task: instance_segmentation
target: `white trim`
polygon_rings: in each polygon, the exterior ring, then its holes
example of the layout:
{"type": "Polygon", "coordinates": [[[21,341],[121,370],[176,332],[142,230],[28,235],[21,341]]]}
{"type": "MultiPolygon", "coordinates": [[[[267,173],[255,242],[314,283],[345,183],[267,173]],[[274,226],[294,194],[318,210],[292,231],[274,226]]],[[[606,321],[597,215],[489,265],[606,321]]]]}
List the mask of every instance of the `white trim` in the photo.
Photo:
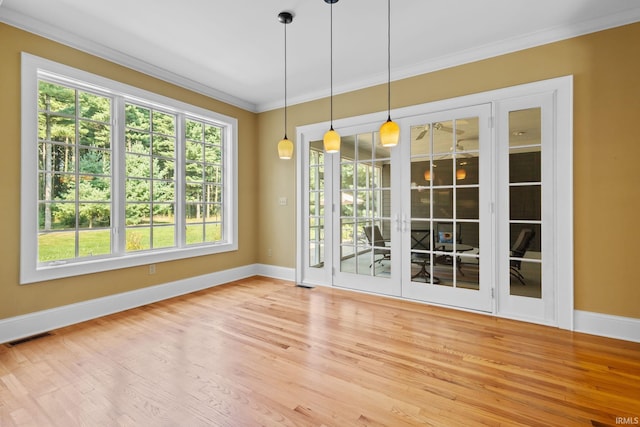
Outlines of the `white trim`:
{"type": "MultiPolygon", "coordinates": [[[[282,100],[264,102],[257,104],[187,78],[98,43],[93,42],[57,27],[53,26],[3,7],[0,11],[0,21],[7,24],[85,52],[148,75],[210,97],[254,113],[260,113],[282,107],[282,100]]],[[[392,72],[394,81],[403,79],[523,50],[575,37],[633,23],[640,20],[640,7],[600,17],[570,26],[560,26],[499,41],[452,54],[430,59],[421,63],[401,68],[394,68],[392,72]]],[[[376,75],[362,78],[334,88],[334,95],[362,89],[387,82],[387,74],[381,73],[376,75]]],[[[288,106],[325,98],[327,90],[321,89],[289,99],[288,106]]]]}
{"type": "MultiPolygon", "coordinates": [[[[20,284],[25,284],[79,275],[225,252],[238,250],[238,119],[151,92],[62,64],[22,52],[21,91],[21,220],[20,284]],[[177,112],[184,116],[220,123],[224,130],[223,142],[225,183],[223,205],[225,222],[224,241],[218,244],[195,246],[182,246],[146,252],[121,254],[115,253],[106,258],[84,259],[79,261],[42,266],[33,255],[37,253],[37,196],[38,192],[37,167],[37,145],[33,143],[37,138],[37,115],[38,77],[41,73],[60,79],[70,79],[74,87],[86,84],[100,89],[117,97],[132,99],[140,98],[145,105],[156,105],[165,111],[177,112]]],[[[115,212],[112,232],[125,224],[118,224],[115,212]]],[[[178,173],[184,162],[182,156],[178,155],[178,173]]],[[[121,172],[115,160],[113,174],[121,172]]],[[[114,152],[114,160],[118,158],[118,148],[114,152]]],[[[184,200],[178,200],[178,204],[184,205],[184,200]]],[[[115,193],[114,197],[121,205],[122,199],[118,200],[115,193]]]]}
{"type": "MultiPolygon", "coordinates": [[[[588,34],[637,22],[640,20],[640,8],[633,9],[599,17],[595,19],[569,26],[561,26],[518,36],[466,50],[426,60],[420,63],[404,67],[397,67],[392,69],[392,82],[458,66],[488,59],[588,34]]],[[[360,78],[355,82],[335,86],[333,90],[334,96],[367,88],[387,82],[387,73],[382,73],[374,76],[360,78]]],[[[288,99],[288,107],[326,97],[326,89],[319,90],[298,96],[294,96],[288,99]]],[[[260,102],[257,106],[258,113],[283,107],[283,101],[260,102]]]]}
{"type": "MultiPolygon", "coordinates": [[[[558,116],[558,121],[565,121],[565,125],[557,128],[557,139],[563,142],[556,147],[555,168],[564,167],[568,177],[563,183],[569,187],[557,191],[554,198],[559,210],[556,214],[556,229],[560,240],[557,246],[555,265],[556,269],[556,307],[558,311],[554,325],[564,329],[573,330],[574,293],[573,270],[574,264],[573,241],[573,231],[572,146],[573,142],[572,125],[572,112],[568,105],[572,105],[573,76],[559,77],[442,100],[399,108],[391,110],[391,115],[398,120],[462,107],[494,102],[546,92],[554,92],[558,116]]],[[[329,127],[329,121],[296,127],[296,150],[298,154],[297,161],[297,195],[303,194],[302,189],[305,145],[329,127]]],[[[309,283],[319,282],[321,279],[304,277],[302,251],[306,250],[302,240],[305,235],[303,225],[305,219],[303,215],[305,203],[304,197],[298,197],[297,220],[298,229],[297,250],[298,281],[309,283]]],[[[348,127],[383,122],[387,116],[387,112],[377,112],[334,120],[334,128],[339,132],[348,127]]],[[[515,317],[518,313],[510,313],[509,317],[515,317]]],[[[327,170],[325,170],[325,181],[327,178],[327,170]]],[[[327,198],[324,205],[329,206],[327,198]]]]}
{"type": "Polygon", "coordinates": [[[249,265],[158,285],[72,304],[0,320],[0,343],[8,342],[41,333],[137,307],[216,286],[256,275],[256,265],[249,265]]]}
{"type": "MultiPolygon", "coordinates": [[[[260,275],[289,281],[295,274],[294,269],[262,264],[249,265],[159,285],[36,312],[0,320],[0,343],[8,342],[89,320],[152,303],[254,276],[260,275]]],[[[575,310],[573,315],[576,332],[584,333],[640,343],[640,319],[575,310]]],[[[393,298],[393,297],[378,295],[383,298],[393,298]]]]}
{"type": "Polygon", "coordinates": [[[240,108],[253,112],[257,112],[256,105],[227,93],[174,73],[157,66],[98,43],[93,42],[57,27],[45,23],[9,9],[3,8],[0,12],[0,21],[10,25],[98,57],[159,79],[240,108]]]}
{"type": "Polygon", "coordinates": [[[294,282],[296,281],[296,272],[294,268],[290,268],[271,265],[263,264],[254,264],[255,274],[272,278],[294,282]]]}
{"type": "Polygon", "coordinates": [[[640,343],[640,319],[577,310],[574,310],[574,319],[575,331],[595,335],[624,340],[640,343]]]}

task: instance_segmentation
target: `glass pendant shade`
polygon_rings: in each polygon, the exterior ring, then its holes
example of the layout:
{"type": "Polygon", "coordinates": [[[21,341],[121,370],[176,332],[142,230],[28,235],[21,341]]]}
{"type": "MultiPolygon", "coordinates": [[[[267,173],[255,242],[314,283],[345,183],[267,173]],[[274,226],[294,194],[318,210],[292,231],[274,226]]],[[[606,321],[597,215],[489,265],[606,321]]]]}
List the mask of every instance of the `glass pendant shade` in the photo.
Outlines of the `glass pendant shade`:
{"type": "Polygon", "coordinates": [[[424,179],[427,181],[431,181],[431,172],[428,168],[424,173],[424,179]]]}
{"type": "Polygon", "coordinates": [[[332,128],[325,133],[323,138],[324,148],[327,153],[334,153],[339,152],[340,148],[341,137],[338,132],[337,132],[332,128]]]}
{"type": "Polygon", "coordinates": [[[279,158],[287,160],[292,158],[293,152],[294,146],[293,148],[293,144],[286,136],[281,140],[279,141],[278,146],[278,150],[279,158]]]}
{"type": "Polygon", "coordinates": [[[456,178],[459,180],[464,180],[466,177],[466,170],[463,168],[459,168],[461,169],[457,169],[456,174],[456,178]]]}
{"type": "Polygon", "coordinates": [[[380,128],[380,139],[382,147],[393,147],[397,145],[399,140],[400,129],[397,123],[394,122],[389,119],[389,120],[382,124],[380,128]]]}

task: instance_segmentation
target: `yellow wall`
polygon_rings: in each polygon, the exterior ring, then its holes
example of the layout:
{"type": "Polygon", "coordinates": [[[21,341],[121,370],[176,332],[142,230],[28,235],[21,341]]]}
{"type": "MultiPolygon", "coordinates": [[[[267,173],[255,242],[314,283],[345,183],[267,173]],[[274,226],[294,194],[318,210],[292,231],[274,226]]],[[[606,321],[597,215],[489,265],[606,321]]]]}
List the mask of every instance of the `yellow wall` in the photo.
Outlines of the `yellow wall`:
{"type": "MultiPolygon", "coordinates": [[[[574,75],[574,239],[575,309],[636,318],[640,318],[640,284],[637,254],[640,240],[640,193],[637,174],[640,155],[637,126],[640,120],[640,56],[633,53],[640,39],[640,23],[625,26],[399,81],[392,84],[392,107],[397,108],[566,75],[574,75]]],[[[292,202],[287,207],[278,206],[278,198],[285,195],[292,201],[295,194],[295,163],[277,159],[276,144],[282,135],[282,110],[261,113],[258,123],[260,142],[258,147],[260,192],[259,241],[258,262],[289,267],[295,267],[295,207],[292,202]],[[270,247],[273,256],[267,256],[270,247]]],[[[386,106],[385,86],[378,86],[334,97],[334,118],[342,118],[384,110],[386,106]]],[[[295,126],[327,121],[329,108],[327,99],[292,106],[288,109],[289,136],[295,136],[295,126]]]]}
{"type": "Polygon", "coordinates": [[[257,160],[254,152],[257,141],[257,115],[167,83],[0,23],[0,132],[0,143],[2,151],[0,158],[0,199],[3,205],[0,223],[0,319],[126,291],[169,282],[254,263],[257,257],[255,241],[257,230],[255,215],[257,208],[257,160]],[[204,108],[237,118],[239,126],[238,136],[239,182],[239,251],[157,264],[156,274],[148,275],[148,267],[144,266],[28,285],[19,286],[20,162],[20,55],[22,51],[55,61],[204,108]]]}
{"type": "MultiPolygon", "coordinates": [[[[3,154],[0,158],[0,197],[5,207],[2,211],[0,225],[0,319],[257,262],[295,268],[295,162],[277,159],[276,144],[282,136],[282,110],[272,111],[256,115],[0,23],[0,142],[3,154]],[[20,178],[20,55],[23,51],[238,118],[239,124],[239,251],[158,264],[156,275],[149,275],[145,266],[22,286],[18,285],[19,269],[20,178]],[[288,197],[289,205],[279,206],[278,198],[288,197]]],[[[394,108],[412,105],[570,74],[574,74],[574,155],[575,309],[640,318],[640,292],[635,255],[640,236],[636,212],[640,211],[640,196],[635,175],[640,148],[634,126],[640,119],[640,56],[633,54],[633,48],[640,39],[640,23],[605,31],[395,82],[392,87],[394,108]]],[[[385,110],[386,91],[383,85],[334,97],[334,117],[341,118],[385,110]]],[[[296,126],[328,120],[328,99],[290,106],[288,136],[294,140],[296,126]]]]}

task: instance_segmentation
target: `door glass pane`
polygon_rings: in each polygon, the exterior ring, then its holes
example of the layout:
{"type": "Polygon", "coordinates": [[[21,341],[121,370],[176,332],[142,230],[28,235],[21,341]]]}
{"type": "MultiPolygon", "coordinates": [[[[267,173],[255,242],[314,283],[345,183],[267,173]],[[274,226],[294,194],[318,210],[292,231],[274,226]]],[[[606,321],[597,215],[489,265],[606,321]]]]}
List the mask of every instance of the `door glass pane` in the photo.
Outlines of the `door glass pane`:
{"type": "Polygon", "coordinates": [[[479,160],[478,153],[463,153],[456,158],[456,181],[457,185],[475,185],[479,184],[479,160]]]}
{"type": "Polygon", "coordinates": [[[411,127],[411,247],[412,281],[441,286],[457,287],[479,291],[479,129],[477,116],[468,118],[423,124],[411,127]]]}
{"type": "Polygon", "coordinates": [[[324,160],[323,145],[322,141],[315,141],[310,143],[309,158],[309,169],[308,173],[309,195],[309,267],[316,268],[320,268],[324,267],[324,249],[325,245],[324,236],[324,160]]]}
{"type": "Polygon", "coordinates": [[[541,214],[542,195],[541,172],[541,109],[537,107],[528,109],[509,112],[509,198],[510,220],[510,255],[509,262],[510,294],[533,298],[542,298],[542,266],[541,237],[542,233],[541,214]]]}
{"type": "Polygon", "coordinates": [[[362,275],[389,277],[391,272],[391,249],[389,242],[392,231],[390,217],[391,201],[390,178],[391,174],[390,159],[381,156],[390,156],[390,151],[377,148],[377,133],[364,133],[343,138],[340,156],[340,180],[342,189],[340,195],[341,250],[340,271],[362,275]]]}
{"type": "Polygon", "coordinates": [[[455,139],[454,134],[455,134],[454,123],[453,121],[445,121],[443,122],[436,122],[431,124],[430,128],[433,132],[432,151],[437,155],[445,154],[449,155],[453,152],[455,139]]]}
{"type": "Polygon", "coordinates": [[[453,209],[453,198],[454,194],[453,189],[436,189],[432,191],[433,195],[433,215],[435,218],[452,219],[454,214],[453,209]]]}
{"type": "Polygon", "coordinates": [[[470,153],[479,151],[479,121],[478,117],[471,117],[469,118],[455,120],[456,128],[456,134],[457,142],[455,151],[458,153],[470,153]]]}

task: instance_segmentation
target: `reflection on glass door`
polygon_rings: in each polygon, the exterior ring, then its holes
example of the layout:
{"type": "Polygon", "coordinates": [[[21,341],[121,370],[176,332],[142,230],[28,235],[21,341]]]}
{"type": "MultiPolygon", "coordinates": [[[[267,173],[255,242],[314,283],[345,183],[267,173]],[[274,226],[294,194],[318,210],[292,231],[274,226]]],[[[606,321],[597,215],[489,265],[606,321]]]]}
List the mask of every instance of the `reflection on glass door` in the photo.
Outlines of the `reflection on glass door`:
{"type": "Polygon", "coordinates": [[[510,295],[537,298],[542,298],[542,250],[541,246],[542,226],[542,198],[541,157],[542,153],[541,138],[541,108],[537,107],[509,112],[509,219],[510,255],[509,262],[510,284],[510,295]]]}
{"type": "Polygon", "coordinates": [[[394,272],[394,252],[399,249],[392,247],[392,235],[396,224],[391,221],[391,149],[380,146],[377,132],[359,132],[349,135],[343,136],[339,156],[339,186],[338,193],[334,198],[337,203],[338,214],[336,216],[338,235],[337,249],[335,253],[337,269],[336,285],[380,293],[393,294],[390,280],[394,272]]]}
{"type": "Polygon", "coordinates": [[[325,193],[324,176],[325,170],[324,166],[325,160],[325,155],[323,151],[322,141],[313,141],[310,145],[309,153],[308,182],[309,195],[308,204],[308,267],[313,268],[323,268],[325,261],[325,252],[324,201],[325,193]]]}
{"type": "Polygon", "coordinates": [[[481,181],[487,182],[488,166],[487,147],[481,151],[481,140],[488,140],[488,115],[491,107],[487,105],[414,119],[410,126],[410,142],[409,151],[410,173],[408,181],[410,186],[409,206],[403,205],[410,217],[405,218],[403,230],[409,236],[402,241],[409,249],[402,253],[408,253],[411,283],[403,286],[403,295],[435,302],[485,310],[491,309],[490,284],[486,278],[490,276],[490,271],[483,271],[491,254],[490,247],[485,256],[481,250],[481,221],[490,222],[490,217],[482,218],[480,207],[483,200],[488,205],[489,191],[480,187],[481,181]]]}
{"type": "Polygon", "coordinates": [[[503,195],[496,210],[498,223],[498,295],[497,308],[500,315],[554,325],[558,315],[556,311],[556,289],[554,272],[559,270],[554,259],[558,240],[553,238],[562,231],[554,228],[555,207],[558,202],[550,188],[554,188],[554,99],[550,92],[541,94],[501,101],[497,106],[498,120],[506,125],[500,128],[497,147],[499,164],[498,179],[499,194],[503,195]]]}
{"type": "Polygon", "coordinates": [[[417,134],[411,148],[411,237],[412,241],[411,256],[413,267],[412,280],[441,286],[460,287],[473,290],[479,290],[479,171],[478,116],[449,121],[430,123],[412,127],[412,133],[417,134]]]}

